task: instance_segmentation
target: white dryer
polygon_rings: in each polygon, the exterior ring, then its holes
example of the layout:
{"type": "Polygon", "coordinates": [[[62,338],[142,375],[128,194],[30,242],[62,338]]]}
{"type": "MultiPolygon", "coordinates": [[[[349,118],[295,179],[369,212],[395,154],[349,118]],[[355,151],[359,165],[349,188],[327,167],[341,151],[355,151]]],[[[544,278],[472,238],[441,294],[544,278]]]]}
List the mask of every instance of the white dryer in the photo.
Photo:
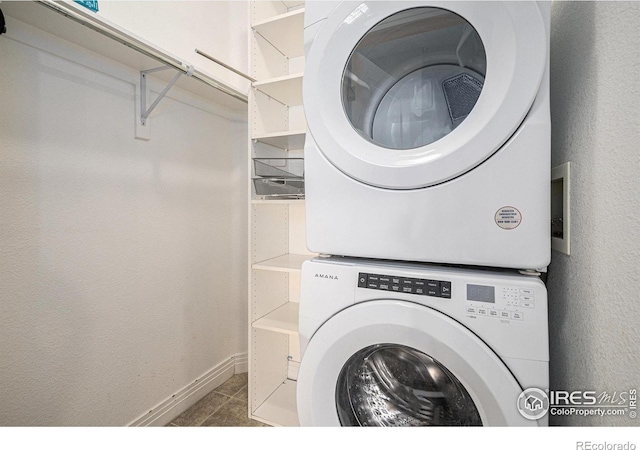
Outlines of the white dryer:
{"type": "Polygon", "coordinates": [[[544,2],[384,1],[306,1],[304,34],[306,66],[303,82],[303,103],[308,126],[305,150],[307,245],[314,252],[336,255],[544,270],[550,261],[550,219],[549,4],[544,2]]]}
{"type": "Polygon", "coordinates": [[[301,426],[412,426],[435,425],[537,426],[549,424],[541,398],[539,407],[541,413],[524,410],[531,399],[522,395],[536,387],[535,393],[548,388],[548,337],[546,288],[539,279],[509,271],[459,269],[430,265],[371,261],[333,257],[315,259],[304,263],[302,271],[302,294],[300,304],[300,339],[302,358],[297,383],[297,405],[301,426]]]}

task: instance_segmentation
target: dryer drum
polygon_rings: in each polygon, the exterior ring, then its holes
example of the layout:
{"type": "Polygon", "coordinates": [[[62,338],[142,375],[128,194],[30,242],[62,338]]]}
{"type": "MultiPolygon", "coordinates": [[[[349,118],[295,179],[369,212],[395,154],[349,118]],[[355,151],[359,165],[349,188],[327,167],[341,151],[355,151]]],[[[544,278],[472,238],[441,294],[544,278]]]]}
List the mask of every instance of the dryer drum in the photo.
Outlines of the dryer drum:
{"type": "Polygon", "coordinates": [[[465,73],[448,79],[443,82],[443,89],[449,112],[451,118],[454,122],[465,118],[471,111],[475,105],[482,90],[483,82],[465,73]]]}
{"type": "Polygon", "coordinates": [[[483,88],[484,77],[470,69],[450,64],[437,64],[418,69],[404,76],[385,93],[372,118],[371,137],[379,144],[394,149],[405,149],[425,146],[444,137],[461,124],[474,107],[483,88]]]}
{"type": "Polygon", "coordinates": [[[368,30],[355,47],[344,68],[342,83],[342,106],[347,117],[354,129],[367,140],[379,146],[394,150],[405,150],[423,147],[439,140],[453,131],[465,118],[475,106],[483,87],[486,70],[486,55],[480,35],[464,18],[448,10],[430,7],[417,7],[392,14],[368,30]]]}

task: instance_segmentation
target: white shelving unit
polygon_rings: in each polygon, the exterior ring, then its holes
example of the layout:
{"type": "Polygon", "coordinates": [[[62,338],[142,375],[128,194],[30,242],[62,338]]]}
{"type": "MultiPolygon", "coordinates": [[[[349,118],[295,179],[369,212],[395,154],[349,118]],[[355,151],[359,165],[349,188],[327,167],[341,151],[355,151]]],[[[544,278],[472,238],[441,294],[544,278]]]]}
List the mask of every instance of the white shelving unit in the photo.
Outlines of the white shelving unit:
{"type": "MultiPolygon", "coordinates": [[[[305,203],[303,199],[291,198],[268,198],[257,195],[250,179],[249,215],[250,219],[249,253],[249,417],[274,426],[298,426],[296,399],[296,379],[300,358],[298,328],[298,314],[301,267],[304,261],[315,256],[307,251],[305,243],[305,203]]],[[[249,94],[249,133],[250,173],[254,174],[253,158],[302,158],[306,129],[302,107],[302,80],[304,68],[303,34],[304,2],[283,0],[285,1],[251,1],[251,76],[256,79],[249,94]]]]}

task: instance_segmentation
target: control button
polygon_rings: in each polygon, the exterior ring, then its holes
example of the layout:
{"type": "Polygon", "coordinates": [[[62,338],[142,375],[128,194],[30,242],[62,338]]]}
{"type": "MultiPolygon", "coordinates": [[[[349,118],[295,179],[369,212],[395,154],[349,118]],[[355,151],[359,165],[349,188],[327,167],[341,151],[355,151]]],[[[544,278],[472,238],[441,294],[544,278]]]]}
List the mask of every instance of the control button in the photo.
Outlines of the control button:
{"type": "Polygon", "coordinates": [[[426,289],[423,287],[416,286],[414,289],[414,293],[416,294],[423,295],[427,295],[426,289]]]}
{"type": "Polygon", "coordinates": [[[439,297],[440,295],[440,284],[438,281],[434,280],[423,280],[425,284],[426,295],[430,296],[439,297]]]}
{"type": "Polygon", "coordinates": [[[387,284],[391,282],[391,278],[388,276],[384,276],[380,275],[379,278],[380,283],[387,283],[387,284]]]}
{"type": "Polygon", "coordinates": [[[529,295],[520,295],[519,299],[521,300],[519,301],[532,302],[536,299],[533,296],[529,295]]]}
{"type": "Polygon", "coordinates": [[[522,302],[521,305],[522,307],[529,308],[535,308],[535,304],[531,302],[522,302]]]}
{"type": "Polygon", "coordinates": [[[424,280],[418,279],[414,279],[413,282],[414,286],[423,288],[423,290],[426,286],[426,281],[424,280]]]}
{"type": "Polygon", "coordinates": [[[367,274],[365,273],[359,273],[358,282],[358,287],[363,288],[367,287],[367,274]]]}
{"type": "Polygon", "coordinates": [[[384,283],[381,281],[379,285],[379,289],[382,290],[390,290],[390,285],[388,283],[384,283]]]}
{"type": "Polygon", "coordinates": [[[514,320],[523,320],[523,313],[521,312],[512,312],[512,314],[511,315],[514,320]]]}
{"type": "Polygon", "coordinates": [[[405,293],[413,294],[415,293],[414,286],[414,280],[410,278],[404,278],[400,281],[402,281],[401,288],[402,288],[402,292],[405,293]]]}
{"type": "Polygon", "coordinates": [[[379,275],[373,274],[369,274],[368,276],[368,280],[371,281],[376,282],[376,284],[379,280],[379,275]]]}
{"type": "Polygon", "coordinates": [[[500,318],[504,319],[508,319],[510,318],[510,314],[509,311],[500,311],[500,318]]]}
{"type": "Polygon", "coordinates": [[[401,284],[402,280],[402,278],[398,277],[391,277],[391,283],[394,284],[401,284]]]}
{"type": "Polygon", "coordinates": [[[490,309],[489,312],[489,316],[492,317],[497,318],[499,317],[498,310],[490,309]]]}
{"type": "Polygon", "coordinates": [[[485,316],[489,314],[488,313],[487,309],[483,308],[478,308],[477,313],[479,314],[477,315],[481,315],[485,316]]]}
{"type": "Polygon", "coordinates": [[[401,292],[401,286],[398,284],[391,284],[390,287],[390,291],[397,292],[401,292]]]}
{"type": "Polygon", "coordinates": [[[470,314],[476,314],[477,310],[476,307],[469,306],[466,308],[466,312],[470,314]]]}
{"type": "Polygon", "coordinates": [[[520,294],[521,294],[533,296],[534,295],[534,291],[535,290],[526,288],[522,288],[519,290],[520,294]]]}
{"type": "Polygon", "coordinates": [[[444,281],[440,281],[440,296],[444,298],[451,298],[451,282],[444,281]]]}
{"type": "Polygon", "coordinates": [[[411,285],[406,285],[406,284],[402,286],[402,292],[404,293],[408,293],[412,294],[416,292],[414,292],[414,287],[411,285]]]}
{"type": "Polygon", "coordinates": [[[377,281],[373,282],[371,281],[371,277],[369,277],[369,281],[367,283],[367,288],[372,289],[377,289],[379,288],[379,284],[377,281]]]}

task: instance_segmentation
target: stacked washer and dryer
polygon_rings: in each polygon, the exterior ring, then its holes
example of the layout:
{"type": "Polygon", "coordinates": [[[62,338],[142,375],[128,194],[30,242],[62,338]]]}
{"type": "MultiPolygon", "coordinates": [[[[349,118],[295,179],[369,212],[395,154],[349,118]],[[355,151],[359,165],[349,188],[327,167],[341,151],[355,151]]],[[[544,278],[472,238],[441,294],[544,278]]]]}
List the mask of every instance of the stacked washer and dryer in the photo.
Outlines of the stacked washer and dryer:
{"type": "Polygon", "coordinates": [[[546,425],[546,417],[531,420],[518,409],[518,399],[526,388],[548,389],[548,333],[546,288],[538,276],[550,262],[550,221],[549,4],[545,2],[375,1],[306,1],[304,37],[306,64],[302,97],[308,126],[305,150],[307,246],[324,256],[303,263],[299,324],[302,359],[297,384],[298,415],[302,426],[546,425]]]}

